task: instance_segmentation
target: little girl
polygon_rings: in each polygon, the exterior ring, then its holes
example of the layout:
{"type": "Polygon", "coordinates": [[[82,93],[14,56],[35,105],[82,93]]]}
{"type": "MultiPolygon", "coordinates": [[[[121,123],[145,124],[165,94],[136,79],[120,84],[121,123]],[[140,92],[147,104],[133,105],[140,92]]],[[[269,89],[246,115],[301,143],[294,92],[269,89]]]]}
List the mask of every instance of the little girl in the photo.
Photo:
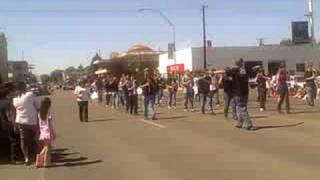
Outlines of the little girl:
{"type": "Polygon", "coordinates": [[[39,123],[40,133],[39,140],[43,147],[41,151],[37,156],[37,161],[36,166],[39,167],[46,167],[50,165],[51,163],[51,144],[54,139],[55,139],[55,135],[52,123],[52,118],[49,111],[51,106],[51,102],[49,98],[47,96],[46,99],[45,97],[41,103],[41,105],[39,115],[39,123]]]}

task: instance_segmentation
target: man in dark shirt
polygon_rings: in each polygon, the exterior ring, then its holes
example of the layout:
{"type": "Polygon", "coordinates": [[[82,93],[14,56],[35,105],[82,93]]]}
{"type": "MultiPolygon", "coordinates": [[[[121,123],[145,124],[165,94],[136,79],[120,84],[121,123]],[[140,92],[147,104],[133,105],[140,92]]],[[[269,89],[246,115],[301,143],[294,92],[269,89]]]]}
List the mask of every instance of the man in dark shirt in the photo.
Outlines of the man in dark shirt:
{"type": "Polygon", "coordinates": [[[249,80],[248,76],[244,67],[244,62],[242,58],[240,60],[236,62],[236,66],[234,80],[234,95],[236,105],[236,109],[238,117],[238,124],[235,126],[238,128],[242,128],[248,130],[255,130],[255,129],[252,124],[251,120],[248,113],[247,107],[249,91],[249,80]]]}
{"type": "Polygon", "coordinates": [[[234,92],[233,88],[234,74],[231,68],[227,67],[225,70],[225,74],[222,76],[221,77],[219,81],[220,86],[223,86],[224,92],[224,115],[226,119],[228,117],[229,107],[230,105],[232,109],[232,111],[233,119],[236,120],[238,119],[236,113],[236,108],[234,100],[234,92]]]}
{"type": "Polygon", "coordinates": [[[199,78],[198,83],[198,89],[199,87],[198,91],[200,95],[201,109],[201,113],[204,114],[205,114],[205,110],[208,96],[210,92],[211,77],[209,76],[205,73],[204,72],[201,78],[199,78]]]}
{"type": "Polygon", "coordinates": [[[306,84],[307,98],[308,99],[306,99],[309,106],[314,106],[314,100],[316,97],[317,88],[315,82],[316,74],[317,73],[313,70],[312,65],[309,65],[306,72],[305,73],[304,77],[305,77],[306,84]]]}
{"type": "Polygon", "coordinates": [[[149,110],[149,108],[152,112],[151,111],[152,116],[152,120],[157,120],[156,116],[155,103],[155,98],[157,89],[156,84],[156,83],[153,77],[148,77],[147,76],[146,81],[139,87],[143,89],[144,103],[144,116],[145,120],[148,120],[149,110]]]}

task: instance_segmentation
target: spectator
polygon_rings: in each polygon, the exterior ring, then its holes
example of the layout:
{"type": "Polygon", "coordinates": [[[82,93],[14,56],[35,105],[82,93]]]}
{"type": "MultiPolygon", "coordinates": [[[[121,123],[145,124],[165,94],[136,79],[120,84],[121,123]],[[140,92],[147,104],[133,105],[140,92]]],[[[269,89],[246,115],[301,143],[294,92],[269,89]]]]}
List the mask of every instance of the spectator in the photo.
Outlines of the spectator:
{"type": "Polygon", "coordinates": [[[80,122],[88,122],[88,102],[90,98],[90,92],[88,86],[87,88],[85,84],[82,80],[76,88],[75,87],[74,93],[76,96],[79,108],[79,114],[80,122]]]}
{"type": "Polygon", "coordinates": [[[37,167],[46,167],[51,165],[51,145],[55,138],[55,134],[52,121],[52,117],[50,113],[51,101],[49,98],[44,98],[42,102],[41,101],[40,111],[38,116],[39,120],[39,125],[40,133],[39,140],[42,146],[42,149],[40,153],[37,157],[37,162],[39,162],[39,158],[44,158],[40,160],[41,164],[37,164],[37,167]]]}
{"type": "Polygon", "coordinates": [[[17,86],[17,96],[13,100],[13,104],[16,110],[16,123],[18,124],[20,135],[21,143],[20,141],[22,151],[24,156],[26,165],[30,165],[33,157],[34,159],[37,152],[38,148],[38,125],[37,127],[38,120],[37,116],[40,105],[39,99],[31,92],[27,92],[26,84],[23,82],[19,82],[17,86]]]}

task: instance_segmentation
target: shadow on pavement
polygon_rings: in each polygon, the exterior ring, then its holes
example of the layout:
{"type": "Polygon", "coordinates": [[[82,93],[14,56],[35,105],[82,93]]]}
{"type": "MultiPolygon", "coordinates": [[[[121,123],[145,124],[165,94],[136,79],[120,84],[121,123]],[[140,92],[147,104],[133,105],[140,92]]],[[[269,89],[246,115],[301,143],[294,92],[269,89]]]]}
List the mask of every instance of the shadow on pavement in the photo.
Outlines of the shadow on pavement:
{"type": "Polygon", "coordinates": [[[290,112],[290,114],[309,114],[320,113],[320,111],[298,111],[294,112],[290,112]]]}
{"type": "Polygon", "coordinates": [[[255,126],[255,130],[268,129],[279,128],[283,128],[294,127],[304,124],[304,122],[299,123],[285,125],[271,126],[255,126]]]}
{"type": "Polygon", "coordinates": [[[97,119],[93,120],[89,120],[88,123],[101,122],[113,121],[115,119],[97,119]]]}
{"type": "Polygon", "coordinates": [[[188,117],[186,116],[172,116],[174,117],[170,117],[158,118],[161,120],[165,120],[178,119],[182,119],[188,117]]]}
{"type": "Polygon", "coordinates": [[[71,158],[67,156],[73,155],[80,154],[79,152],[74,152],[68,153],[69,149],[53,149],[51,155],[52,153],[52,165],[49,166],[49,168],[60,167],[71,167],[78,166],[89,165],[104,162],[101,160],[88,161],[88,159],[87,157],[83,157],[71,158]]]}
{"type": "Polygon", "coordinates": [[[264,119],[269,117],[267,116],[250,116],[250,118],[255,119],[264,119]]]}

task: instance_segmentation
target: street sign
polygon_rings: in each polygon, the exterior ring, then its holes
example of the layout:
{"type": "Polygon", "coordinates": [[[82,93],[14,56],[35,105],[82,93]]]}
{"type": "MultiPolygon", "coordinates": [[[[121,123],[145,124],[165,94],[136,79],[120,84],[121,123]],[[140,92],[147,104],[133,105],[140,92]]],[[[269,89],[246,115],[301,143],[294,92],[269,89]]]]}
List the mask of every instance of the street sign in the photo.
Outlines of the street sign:
{"type": "Polygon", "coordinates": [[[169,74],[173,74],[174,72],[179,73],[184,73],[185,69],[184,64],[177,64],[175,65],[171,65],[167,66],[167,73],[169,74]]]}

